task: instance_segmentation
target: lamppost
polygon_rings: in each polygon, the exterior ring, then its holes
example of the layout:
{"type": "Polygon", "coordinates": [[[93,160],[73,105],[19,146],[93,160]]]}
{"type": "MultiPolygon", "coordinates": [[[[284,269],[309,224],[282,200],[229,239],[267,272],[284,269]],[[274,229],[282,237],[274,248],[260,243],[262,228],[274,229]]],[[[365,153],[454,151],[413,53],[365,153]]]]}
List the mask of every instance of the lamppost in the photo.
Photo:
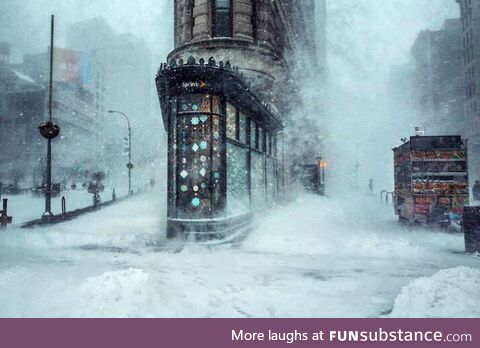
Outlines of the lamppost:
{"type": "Polygon", "coordinates": [[[52,122],[52,109],[53,87],[53,65],[54,43],[54,14],[51,17],[51,31],[50,54],[50,68],[49,91],[49,102],[48,106],[49,114],[48,121],[39,125],[39,130],[41,134],[47,141],[47,155],[46,176],[45,199],[45,211],[42,217],[45,220],[50,221],[53,215],[51,211],[51,196],[52,180],[51,176],[52,172],[52,164],[51,141],[60,134],[60,127],[52,122]]]}
{"type": "Polygon", "coordinates": [[[128,140],[129,144],[128,149],[128,153],[129,159],[127,164],[129,181],[128,186],[128,194],[130,195],[133,193],[131,187],[131,171],[134,167],[131,161],[131,128],[129,119],[125,113],[118,111],[113,110],[109,110],[108,113],[112,114],[116,113],[121,115],[126,119],[128,127],[128,140]]]}

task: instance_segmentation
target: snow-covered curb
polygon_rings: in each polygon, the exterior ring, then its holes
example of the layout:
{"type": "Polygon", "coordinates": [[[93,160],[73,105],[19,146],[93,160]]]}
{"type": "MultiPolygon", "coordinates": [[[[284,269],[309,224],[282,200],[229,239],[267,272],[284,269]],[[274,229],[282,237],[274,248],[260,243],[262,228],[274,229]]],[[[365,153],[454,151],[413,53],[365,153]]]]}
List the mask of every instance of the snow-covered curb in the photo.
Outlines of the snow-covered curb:
{"type": "Polygon", "coordinates": [[[391,316],[396,317],[419,318],[427,317],[448,318],[465,318],[480,317],[480,270],[467,267],[459,267],[455,268],[442,270],[430,277],[419,278],[413,281],[408,285],[404,287],[399,295],[396,299],[391,316]]]}

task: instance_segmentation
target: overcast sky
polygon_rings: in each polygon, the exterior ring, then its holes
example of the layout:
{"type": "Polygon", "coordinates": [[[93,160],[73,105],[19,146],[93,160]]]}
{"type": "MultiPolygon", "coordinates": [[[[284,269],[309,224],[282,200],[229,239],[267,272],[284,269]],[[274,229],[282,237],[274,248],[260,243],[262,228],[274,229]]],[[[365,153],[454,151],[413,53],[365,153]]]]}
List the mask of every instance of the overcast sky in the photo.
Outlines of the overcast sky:
{"type": "Polygon", "coordinates": [[[31,53],[45,51],[49,41],[49,14],[56,14],[56,33],[59,46],[64,44],[66,26],[70,23],[87,18],[98,16],[104,16],[117,33],[130,32],[145,39],[152,51],[154,60],[160,62],[172,47],[173,43],[173,22],[172,1],[168,0],[67,0],[0,0],[0,40],[10,42],[13,46],[14,60],[21,59],[23,53],[31,53]]]}

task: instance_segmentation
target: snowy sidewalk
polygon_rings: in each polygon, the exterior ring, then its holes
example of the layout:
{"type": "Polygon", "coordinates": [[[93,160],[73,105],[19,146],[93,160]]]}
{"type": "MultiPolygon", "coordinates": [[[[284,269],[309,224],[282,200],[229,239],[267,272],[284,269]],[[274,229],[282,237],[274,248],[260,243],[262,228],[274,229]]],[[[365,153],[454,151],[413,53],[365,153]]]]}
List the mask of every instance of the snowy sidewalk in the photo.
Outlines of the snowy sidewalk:
{"type": "MultiPolygon", "coordinates": [[[[147,194],[64,224],[30,231],[10,229],[7,234],[0,234],[0,316],[31,317],[297,317],[376,317],[390,314],[407,316],[398,306],[413,292],[401,289],[421,277],[430,277],[442,270],[460,266],[473,270],[480,268],[480,259],[462,254],[463,240],[461,235],[407,229],[396,222],[392,209],[381,206],[373,197],[371,204],[365,204],[365,198],[332,199],[305,196],[287,206],[272,211],[258,221],[258,228],[240,245],[209,246],[193,244],[184,245],[165,241],[165,208],[159,198],[161,194],[147,194]]],[[[438,315],[442,310],[428,311],[410,312],[417,316],[438,315]]],[[[476,315],[463,312],[454,315],[476,315]]]]}

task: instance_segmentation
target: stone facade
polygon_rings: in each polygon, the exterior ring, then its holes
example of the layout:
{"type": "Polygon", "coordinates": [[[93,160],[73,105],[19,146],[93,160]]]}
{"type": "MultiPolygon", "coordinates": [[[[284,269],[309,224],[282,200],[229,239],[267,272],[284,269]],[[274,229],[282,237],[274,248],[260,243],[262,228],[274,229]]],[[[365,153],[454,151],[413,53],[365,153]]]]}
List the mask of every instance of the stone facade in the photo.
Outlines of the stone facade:
{"type": "Polygon", "coordinates": [[[480,86],[480,2],[469,0],[456,0],[460,7],[461,21],[461,37],[458,38],[462,45],[463,57],[464,92],[466,97],[465,114],[465,121],[464,125],[469,143],[469,160],[471,181],[480,179],[480,139],[480,95],[478,92],[478,86],[480,86]]]}
{"type": "Polygon", "coordinates": [[[295,87],[293,82],[296,68],[308,65],[316,67],[318,60],[315,30],[315,2],[311,0],[298,1],[244,0],[231,0],[231,16],[232,33],[231,37],[213,37],[213,10],[214,0],[176,0],[175,5],[175,49],[168,57],[169,62],[173,59],[186,61],[191,55],[198,59],[203,58],[206,62],[211,56],[218,60],[229,61],[238,67],[252,85],[253,89],[265,100],[271,103],[273,109],[282,112],[289,109],[289,102],[282,103],[280,96],[286,93],[293,94],[295,87]]]}
{"type": "Polygon", "coordinates": [[[306,81],[316,80],[319,72],[315,15],[315,2],[310,0],[178,0],[174,2],[175,24],[175,48],[168,56],[166,64],[161,64],[156,80],[165,128],[168,133],[168,237],[182,236],[197,238],[222,238],[231,233],[248,227],[251,217],[290,195],[289,186],[294,182],[291,178],[296,166],[304,164],[306,156],[313,163],[319,155],[305,139],[316,139],[315,127],[307,125],[308,114],[303,104],[302,88],[306,88],[306,81]]]}
{"type": "Polygon", "coordinates": [[[412,82],[415,93],[417,106],[427,130],[428,134],[453,134],[464,135],[464,116],[465,94],[462,63],[463,59],[461,43],[459,39],[461,35],[461,23],[459,19],[447,19],[440,30],[435,31],[425,30],[420,33],[411,51],[415,62],[415,76],[412,82]]]}

